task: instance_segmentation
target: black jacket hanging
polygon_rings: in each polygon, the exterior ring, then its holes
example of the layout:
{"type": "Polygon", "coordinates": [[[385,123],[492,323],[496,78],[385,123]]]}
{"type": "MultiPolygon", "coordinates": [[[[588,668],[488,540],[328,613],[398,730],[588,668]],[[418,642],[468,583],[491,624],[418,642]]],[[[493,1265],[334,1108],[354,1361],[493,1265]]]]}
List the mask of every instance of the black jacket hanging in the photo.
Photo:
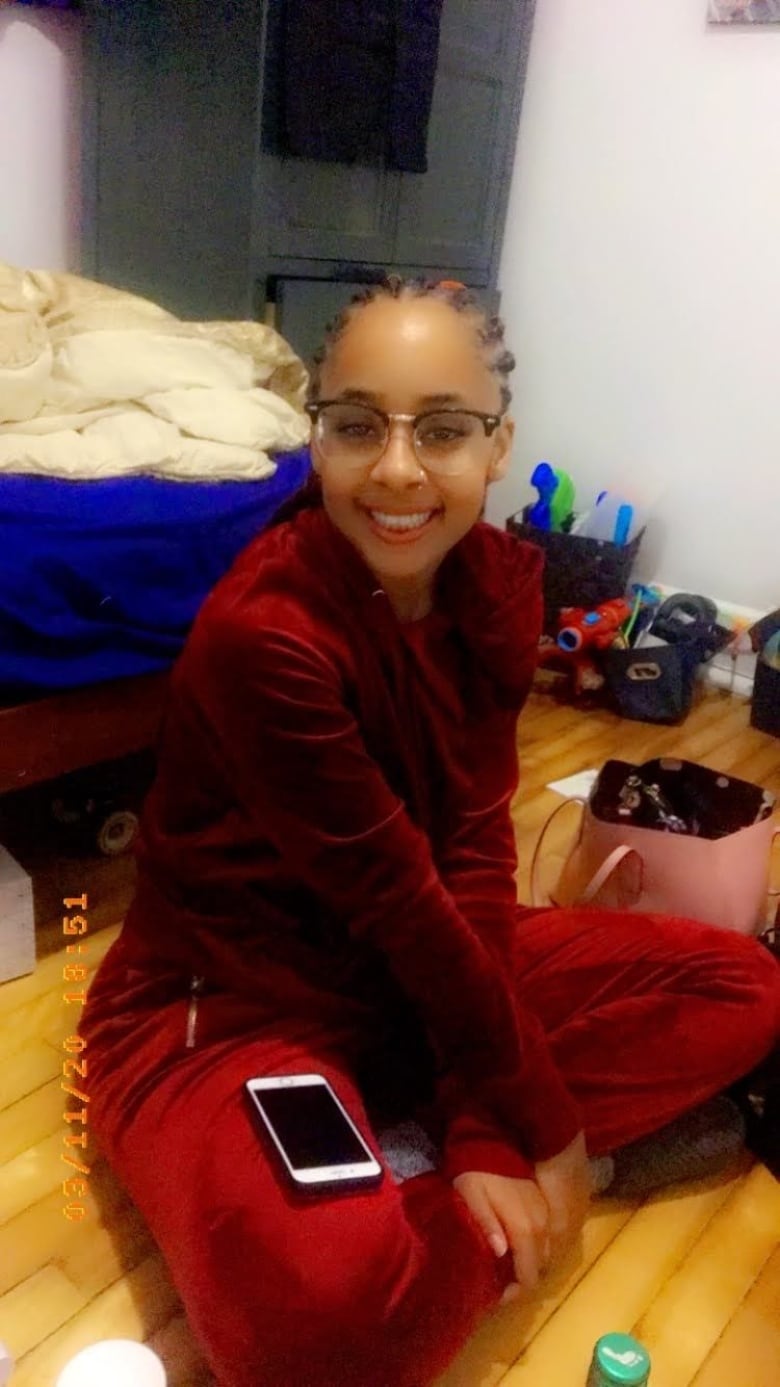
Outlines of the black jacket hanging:
{"type": "Polygon", "coordinates": [[[327,161],[374,163],[382,157],[388,167],[414,172],[427,171],[426,143],[438,53],[440,16],[443,0],[285,0],[281,66],[282,128],[284,149],[291,154],[327,161]]]}

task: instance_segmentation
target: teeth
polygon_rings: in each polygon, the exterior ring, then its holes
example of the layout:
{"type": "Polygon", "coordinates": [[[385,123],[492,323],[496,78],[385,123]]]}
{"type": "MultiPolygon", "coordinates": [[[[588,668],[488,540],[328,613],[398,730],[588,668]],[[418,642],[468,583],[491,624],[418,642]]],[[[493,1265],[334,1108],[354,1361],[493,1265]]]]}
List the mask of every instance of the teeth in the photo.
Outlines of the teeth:
{"type": "Polygon", "coordinates": [[[375,511],[368,512],[376,522],[390,529],[401,530],[407,530],[420,527],[428,521],[434,512],[430,511],[406,515],[397,515],[375,511]]]}

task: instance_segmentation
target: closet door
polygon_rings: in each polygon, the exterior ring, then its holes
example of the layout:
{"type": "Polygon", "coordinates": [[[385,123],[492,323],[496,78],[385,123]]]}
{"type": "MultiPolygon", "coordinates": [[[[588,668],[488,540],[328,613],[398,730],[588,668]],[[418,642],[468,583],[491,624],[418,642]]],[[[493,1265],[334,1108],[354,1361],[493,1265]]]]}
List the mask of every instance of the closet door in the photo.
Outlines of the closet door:
{"type": "Polygon", "coordinates": [[[309,367],[312,355],[323,341],[326,325],[349,301],[355,291],[361,286],[356,282],[298,279],[282,279],[277,282],[275,326],[309,367]]]}
{"type": "Polygon", "coordinates": [[[503,227],[522,88],[533,17],[534,0],[445,0],[442,13],[440,47],[428,141],[428,170],[425,174],[401,173],[397,227],[392,260],[434,267],[462,266],[477,271],[497,270],[497,252],[503,227]]]}
{"type": "Polygon", "coordinates": [[[264,214],[267,218],[267,255],[272,258],[387,263],[392,257],[395,220],[396,194],[393,177],[379,166],[352,166],[284,156],[266,163],[263,181],[264,214]]]}
{"type": "MultiPolygon", "coordinates": [[[[325,260],[388,263],[392,254],[397,208],[397,179],[384,168],[380,159],[372,164],[350,164],[312,160],[285,153],[282,125],[283,6],[279,0],[271,0],[264,6],[261,142],[256,189],[255,261],[325,260]]],[[[317,103],[317,91],[310,92],[312,102],[317,103]]]]}
{"type": "Polygon", "coordinates": [[[83,263],[87,274],[156,299],[179,315],[208,318],[249,316],[252,308],[250,252],[253,171],[257,138],[262,0],[94,0],[82,0],[85,48],[85,218],[83,263]]]}

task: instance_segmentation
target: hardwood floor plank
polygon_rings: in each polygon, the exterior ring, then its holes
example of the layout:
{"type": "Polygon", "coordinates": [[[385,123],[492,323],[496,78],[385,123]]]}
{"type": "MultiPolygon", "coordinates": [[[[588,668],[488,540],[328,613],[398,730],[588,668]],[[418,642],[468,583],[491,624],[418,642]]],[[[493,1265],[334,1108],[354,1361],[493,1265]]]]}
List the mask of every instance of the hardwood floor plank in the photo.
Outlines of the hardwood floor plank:
{"type": "Polygon", "coordinates": [[[18,1359],[46,1336],[51,1334],[80,1311],[85,1303],[84,1297],[58,1267],[45,1266],[0,1298],[0,1338],[9,1348],[14,1358],[18,1359]]]}
{"type": "Polygon", "coordinates": [[[10,1054],[2,1054],[2,1100],[3,1110],[26,1095],[31,1093],[62,1073],[62,1056],[49,1047],[41,1044],[10,1054]]]}
{"type": "Polygon", "coordinates": [[[63,1144],[62,1134],[58,1132],[53,1134],[20,1153],[5,1165],[3,1183],[0,1189],[0,1225],[60,1186],[64,1177],[75,1172],[69,1169],[60,1158],[61,1152],[68,1150],[63,1144]]]}
{"type": "Polygon", "coordinates": [[[585,1279],[579,1282],[553,1319],[544,1324],[523,1350],[519,1359],[501,1381],[503,1387],[537,1387],[541,1383],[585,1383],[593,1346],[599,1335],[614,1330],[629,1332],[699,1239],[705,1228],[741,1182],[738,1177],[730,1179],[686,1183],[674,1196],[666,1190],[649,1198],[609,1245],[585,1279]]]}
{"type": "MultiPolygon", "coordinates": [[[[780,1241],[780,1184],[759,1163],[720,1208],[683,1264],[675,1270],[635,1324],[637,1335],[646,1344],[665,1387],[688,1387],[780,1241]]],[[[776,1325],[778,1362],[780,1368],[780,1325],[776,1325]]]]}
{"type": "MultiPolygon", "coordinates": [[[[63,981],[62,966],[67,957],[61,949],[56,953],[39,960],[33,973],[0,985],[0,1021],[4,1021],[16,1011],[50,993],[62,993],[65,985],[63,981]]],[[[92,970],[96,967],[122,929],[119,923],[93,933],[89,930],[83,937],[85,948],[81,956],[92,970]]],[[[79,940],[66,940],[63,936],[62,945],[79,940]]],[[[74,960],[80,956],[75,953],[74,960]]]]}
{"type": "Polygon", "coordinates": [[[608,1246],[631,1219],[637,1208],[637,1201],[598,1200],[594,1202],[583,1229],[581,1246],[573,1249],[564,1264],[527,1300],[500,1308],[481,1325],[455,1361],[436,1381],[433,1387],[495,1387],[533,1337],[554,1314],[576,1286],[590,1271],[608,1246]]]}
{"type": "Polygon", "coordinates": [[[4,1165],[25,1150],[62,1128],[63,1094],[57,1077],[34,1090],[3,1110],[0,1125],[0,1165],[4,1165]]]}
{"type": "Polygon", "coordinates": [[[780,1294],[780,1247],[769,1259],[691,1383],[691,1387],[722,1387],[726,1384],[744,1384],[748,1387],[776,1387],[780,1378],[780,1294]]]}
{"type": "Polygon", "coordinates": [[[13,1380],[13,1387],[49,1387],[67,1362],[83,1348],[101,1339],[128,1338],[140,1341],[164,1325],[180,1306],[158,1253],[149,1257],[91,1301],[65,1324],[20,1358],[13,1380]]]}
{"type": "MultiPolygon", "coordinates": [[[[122,1247],[126,1235],[133,1242],[139,1240],[135,1229],[144,1222],[129,1197],[103,1159],[99,1159],[92,1165],[86,1198],[87,1216],[81,1223],[71,1222],[62,1212],[64,1201],[61,1185],[0,1226],[0,1295],[49,1261],[56,1261],[88,1295],[94,1294],[113,1278],[104,1274],[99,1283],[85,1274],[81,1244],[107,1235],[122,1247]]],[[[90,1250],[87,1260],[89,1266],[94,1255],[90,1250]]],[[[125,1256],[124,1264],[132,1264],[125,1256]]],[[[115,1251],[115,1261],[120,1265],[115,1251]]]]}

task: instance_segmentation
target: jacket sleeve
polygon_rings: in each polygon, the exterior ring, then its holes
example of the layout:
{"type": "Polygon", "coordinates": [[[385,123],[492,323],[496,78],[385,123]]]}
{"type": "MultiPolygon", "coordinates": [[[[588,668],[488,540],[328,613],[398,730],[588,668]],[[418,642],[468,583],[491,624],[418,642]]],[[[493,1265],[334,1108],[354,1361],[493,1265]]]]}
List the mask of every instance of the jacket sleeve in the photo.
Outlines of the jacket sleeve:
{"type": "Polygon", "coordinates": [[[366,940],[384,955],[391,971],[420,1014],[441,1067],[450,1067],[528,1154],[537,1160],[560,1150],[580,1128],[576,1108],[546,1050],[538,1020],[516,1007],[507,975],[458,908],[435,868],[427,836],[414,824],[365,747],[354,716],[346,703],[338,663],[305,631],[222,623],[200,692],[206,713],[216,731],[232,784],[248,813],[255,814],[280,855],[356,938],[366,940]]]}
{"type": "Polygon", "coordinates": [[[449,825],[437,853],[437,865],[442,881],[453,897],[460,911],[502,967],[513,974],[513,941],[516,927],[517,897],[516,879],[517,853],[510,808],[517,785],[516,713],[502,710],[492,715],[490,727],[476,725],[472,737],[478,759],[467,779],[469,784],[484,787],[481,803],[467,802],[449,805],[449,825]]]}
{"type": "MultiPolygon", "coordinates": [[[[492,801],[484,807],[470,806],[456,811],[438,861],[441,878],[466,920],[506,974],[514,994],[515,985],[512,946],[517,926],[516,881],[517,856],[510,806],[517,782],[514,714],[509,716],[504,732],[503,745],[495,773],[486,777],[492,801]]],[[[448,1074],[440,1081],[437,1098],[446,1123],[442,1173],[450,1180],[469,1169],[518,1178],[533,1178],[534,1164],[454,1075],[448,1074]]],[[[552,1066],[552,1058],[546,1055],[544,1064],[552,1066]]]]}

